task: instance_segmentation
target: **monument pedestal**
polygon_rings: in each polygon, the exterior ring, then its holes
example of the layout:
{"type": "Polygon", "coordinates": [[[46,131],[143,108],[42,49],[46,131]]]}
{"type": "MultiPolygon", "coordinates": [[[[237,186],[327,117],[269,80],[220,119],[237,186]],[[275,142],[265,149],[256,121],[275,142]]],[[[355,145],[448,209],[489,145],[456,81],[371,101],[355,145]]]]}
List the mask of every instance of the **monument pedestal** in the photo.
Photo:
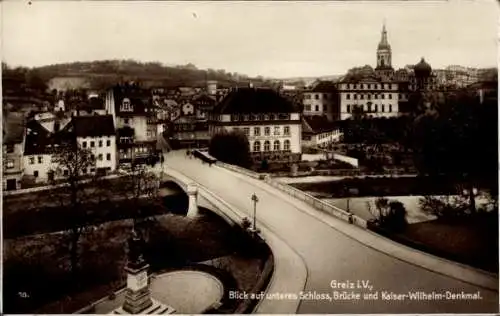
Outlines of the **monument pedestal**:
{"type": "Polygon", "coordinates": [[[149,265],[144,261],[140,252],[140,243],[141,241],[134,232],[134,236],[129,242],[130,251],[129,252],[129,260],[125,269],[127,273],[127,287],[125,296],[125,300],[122,306],[114,310],[111,314],[171,314],[175,312],[175,309],[169,306],[151,298],[150,294],[148,273],[149,265]]]}

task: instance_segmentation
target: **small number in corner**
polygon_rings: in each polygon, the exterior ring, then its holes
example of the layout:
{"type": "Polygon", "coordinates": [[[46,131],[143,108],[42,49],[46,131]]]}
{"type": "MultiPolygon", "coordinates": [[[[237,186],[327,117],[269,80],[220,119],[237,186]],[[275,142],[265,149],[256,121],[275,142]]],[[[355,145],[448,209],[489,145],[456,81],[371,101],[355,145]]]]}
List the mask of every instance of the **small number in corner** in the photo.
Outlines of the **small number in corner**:
{"type": "Polygon", "coordinates": [[[22,298],[28,298],[30,297],[28,293],[26,292],[18,292],[18,296],[22,298]]]}

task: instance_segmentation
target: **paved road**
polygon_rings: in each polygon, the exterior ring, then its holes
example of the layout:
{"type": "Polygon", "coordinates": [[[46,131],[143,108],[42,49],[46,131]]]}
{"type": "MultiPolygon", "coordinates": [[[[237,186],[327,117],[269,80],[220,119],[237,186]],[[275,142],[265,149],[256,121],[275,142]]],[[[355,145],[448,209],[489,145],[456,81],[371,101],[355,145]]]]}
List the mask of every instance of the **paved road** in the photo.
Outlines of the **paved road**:
{"type": "MultiPolygon", "coordinates": [[[[498,287],[496,292],[427,270],[415,265],[402,261],[365,245],[333,228],[315,216],[311,216],[308,212],[317,212],[312,209],[305,213],[292,201],[263,188],[258,180],[244,179],[239,175],[217,166],[210,167],[196,159],[187,159],[183,153],[173,152],[166,155],[166,168],[173,168],[185,174],[243,211],[252,214],[253,209],[250,198],[251,194],[255,193],[259,196],[258,213],[258,223],[263,222],[300,254],[307,266],[308,276],[305,291],[334,294],[330,284],[334,280],[342,282],[368,281],[373,287],[373,292],[379,291],[377,300],[359,300],[352,299],[340,300],[302,300],[297,313],[484,313],[498,312],[498,287]],[[437,300],[387,300],[382,298],[382,291],[397,294],[420,291],[440,293],[444,294],[448,291],[455,293],[480,293],[482,299],[474,300],[441,299],[437,300]]],[[[367,291],[355,289],[336,289],[340,291],[363,293],[367,291]]],[[[370,233],[354,227],[354,231],[361,235],[370,233]]],[[[388,242],[381,238],[380,243],[388,242]]]]}

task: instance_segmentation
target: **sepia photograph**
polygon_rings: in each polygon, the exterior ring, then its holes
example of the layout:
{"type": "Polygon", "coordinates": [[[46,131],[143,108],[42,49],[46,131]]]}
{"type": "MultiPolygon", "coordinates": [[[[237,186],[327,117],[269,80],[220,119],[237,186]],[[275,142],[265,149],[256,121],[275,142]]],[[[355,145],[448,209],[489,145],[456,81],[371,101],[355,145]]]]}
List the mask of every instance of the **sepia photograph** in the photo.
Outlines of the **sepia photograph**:
{"type": "Polygon", "coordinates": [[[1,314],[452,314],[497,314],[499,310],[499,272],[498,41],[499,2],[491,0],[399,1],[93,1],[6,0],[0,3],[2,128],[1,285],[1,314]]]}

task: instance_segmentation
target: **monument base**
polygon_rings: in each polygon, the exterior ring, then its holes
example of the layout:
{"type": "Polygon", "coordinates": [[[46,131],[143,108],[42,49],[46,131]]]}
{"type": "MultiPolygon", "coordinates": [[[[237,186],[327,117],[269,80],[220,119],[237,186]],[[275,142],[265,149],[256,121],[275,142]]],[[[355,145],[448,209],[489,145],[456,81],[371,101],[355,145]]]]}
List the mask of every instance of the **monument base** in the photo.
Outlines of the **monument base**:
{"type": "MultiPolygon", "coordinates": [[[[175,309],[172,307],[162,303],[154,299],[151,299],[152,303],[152,305],[151,305],[144,310],[141,311],[136,314],[149,315],[162,315],[171,314],[175,313],[175,309]]],[[[119,307],[109,314],[130,315],[130,313],[124,310],[123,307],[119,307]]]]}

